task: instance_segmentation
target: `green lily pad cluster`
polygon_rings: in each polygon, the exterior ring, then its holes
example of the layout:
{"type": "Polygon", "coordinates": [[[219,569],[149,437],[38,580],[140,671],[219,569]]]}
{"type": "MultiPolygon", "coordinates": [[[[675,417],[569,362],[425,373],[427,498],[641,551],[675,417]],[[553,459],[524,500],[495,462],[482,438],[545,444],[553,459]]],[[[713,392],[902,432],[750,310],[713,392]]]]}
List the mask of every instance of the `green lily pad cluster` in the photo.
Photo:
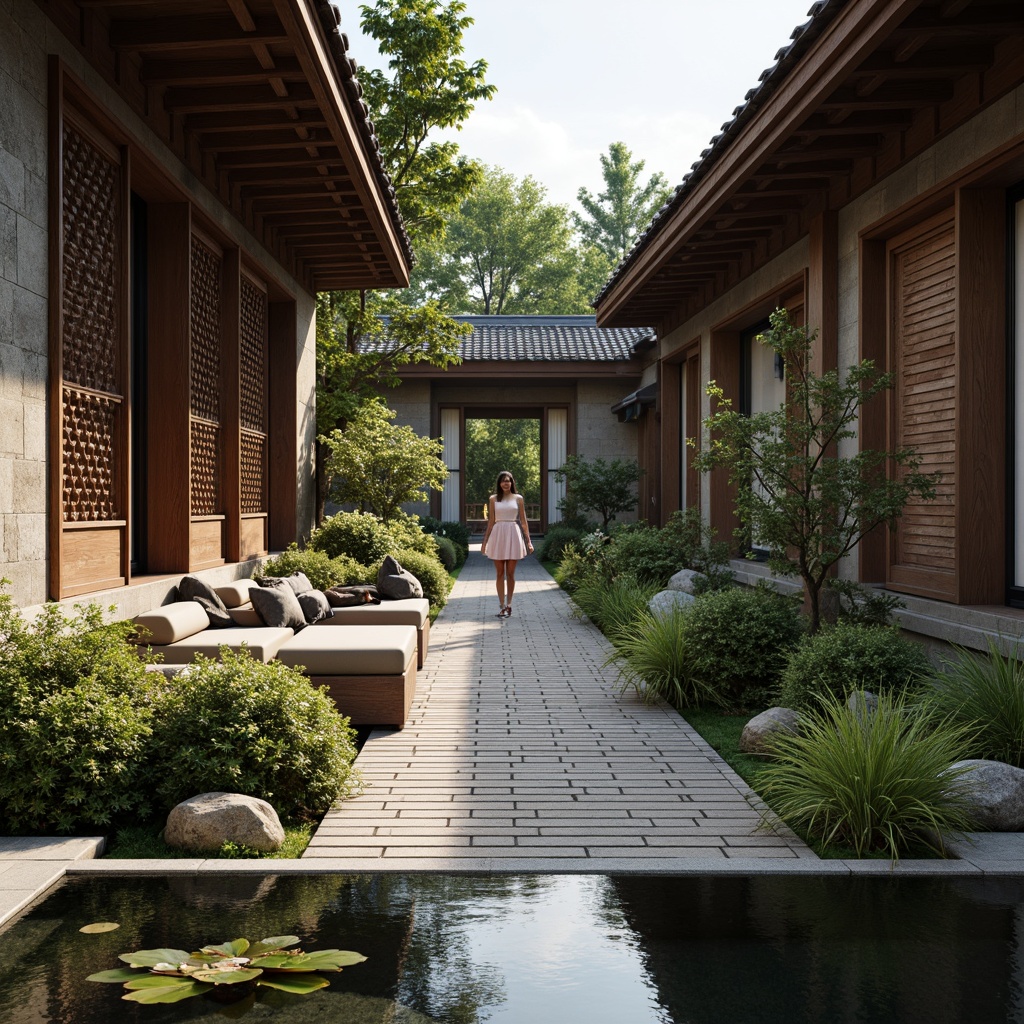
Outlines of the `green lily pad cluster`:
{"type": "Polygon", "coordinates": [[[196,952],[168,948],[144,950],[122,954],[119,958],[130,966],[101,972],[88,976],[87,981],[123,984],[126,991],[122,999],[144,1004],[171,1003],[212,992],[219,986],[245,985],[272,988],[301,996],[328,986],[330,982],[318,972],[339,972],[345,967],[364,962],[367,958],[356,952],[334,949],[306,953],[294,947],[300,940],[295,936],[275,936],[252,943],[242,938],[216,945],[208,945],[196,952]]]}

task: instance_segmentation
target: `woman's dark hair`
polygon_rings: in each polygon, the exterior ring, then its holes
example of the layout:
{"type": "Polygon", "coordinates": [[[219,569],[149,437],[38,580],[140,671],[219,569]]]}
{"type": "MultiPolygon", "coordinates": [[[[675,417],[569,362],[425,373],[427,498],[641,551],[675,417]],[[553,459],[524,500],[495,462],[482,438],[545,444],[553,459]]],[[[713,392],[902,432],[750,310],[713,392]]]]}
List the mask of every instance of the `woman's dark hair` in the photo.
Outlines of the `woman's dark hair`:
{"type": "Polygon", "coordinates": [[[511,494],[518,494],[518,489],[513,475],[510,471],[502,470],[497,474],[496,485],[494,495],[496,501],[501,501],[503,494],[501,487],[501,482],[503,478],[508,477],[511,481],[511,494]]]}

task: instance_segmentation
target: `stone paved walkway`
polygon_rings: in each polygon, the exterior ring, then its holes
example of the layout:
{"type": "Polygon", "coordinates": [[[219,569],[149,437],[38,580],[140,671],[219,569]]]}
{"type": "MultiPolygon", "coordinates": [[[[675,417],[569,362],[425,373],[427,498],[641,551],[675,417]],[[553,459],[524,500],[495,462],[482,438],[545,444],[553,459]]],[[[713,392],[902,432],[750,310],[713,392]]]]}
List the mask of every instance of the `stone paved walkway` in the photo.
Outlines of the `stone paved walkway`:
{"type": "Polygon", "coordinates": [[[374,732],[356,760],[365,780],[365,792],[334,807],[318,829],[303,858],[338,858],[356,869],[511,870],[671,870],[698,858],[720,862],[731,858],[819,859],[786,828],[760,829],[762,806],[746,785],[672,708],[644,704],[634,693],[619,693],[615,668],[604,666],[611,647],[596,628],[573,617],[571,602],[533,557],[520,562],[513,617],[499,621],[491,563],[474,550],[432,632],[430,654],[419,676],[415,703],[406,729],[374,732]]]}

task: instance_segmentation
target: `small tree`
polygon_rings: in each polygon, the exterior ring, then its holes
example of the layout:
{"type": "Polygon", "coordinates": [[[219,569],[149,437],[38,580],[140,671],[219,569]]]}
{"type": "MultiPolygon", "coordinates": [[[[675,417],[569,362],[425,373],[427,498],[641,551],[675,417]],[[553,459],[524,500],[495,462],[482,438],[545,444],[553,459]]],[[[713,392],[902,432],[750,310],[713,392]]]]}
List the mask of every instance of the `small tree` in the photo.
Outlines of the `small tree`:
{"type": "Polygon", "coordinates": [[[593,511],[602,516],[602,530],[606,532],[610,521],[614,520],[620,512],[634,511],[639,501],[635,486],[643,472],[635,460],[614,459],[607,463],[602,457],[589,462],[576,455],[570,455],[563,466],[556,473],[556,479],[566,481],[567,496],[559,502],[559,509],[564,513],[593,511]]]}
{"type": "Polygon", "coordinates": [[[392,424],[397,414],[378,401],[365,404],[343,430],[336,430],[322,440],[330,451],[328,468],[333,477],[331,496],[338,504],[355,504],[361,512],[373,512],[385,521],[392,519],[405,502],[424,500],[424,488],[440,490],[448,473],[442,458],[443,446],[440,440],[419,436],[411,427],[392,424]]]}
{"type": "Polygon", "coordinates": [[[787,398],[778,409],[747,416],[734,410],[714,380],[707,386],[716,410],[704,424],[710,436],[709,446],[695,457],[695,466],[703,473],[720,466],[728,469],[730,483],[736,487],[736,512],[746,531],[768,549],[768,565],[778,573],[802,578],[812,633],[820,627],[820,593],[832,568],[880,523],[893,527],[911,498],[933,499],[940,474],[920,473],[921,459],[911,447],[890,451],[863,449],[851,456],[838,456],[838,443],[855,436],[860,407],[893,385],[892,375],[880,373],[870,359],[848,368],[842,378],[836,369],[817,376],[809,367],[813,334],[792,324],[784,308],[772,313],[770,330],[758,337],[784,360],[787,398]]]}

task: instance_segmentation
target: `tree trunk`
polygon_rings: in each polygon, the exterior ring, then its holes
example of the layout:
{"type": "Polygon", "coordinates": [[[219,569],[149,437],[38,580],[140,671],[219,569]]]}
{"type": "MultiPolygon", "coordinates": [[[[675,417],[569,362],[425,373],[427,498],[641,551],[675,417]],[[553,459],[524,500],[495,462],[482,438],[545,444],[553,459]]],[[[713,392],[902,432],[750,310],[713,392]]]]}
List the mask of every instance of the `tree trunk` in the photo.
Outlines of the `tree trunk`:
{"type": "Polygon", "coordinates": [[[329,452],[327,446],[318,440],[315,445],[315,510],[316,514],[315,523],[317,527],[322,525],[325,515],[325,507],[330,483],[326,469],[329,452]]]}

